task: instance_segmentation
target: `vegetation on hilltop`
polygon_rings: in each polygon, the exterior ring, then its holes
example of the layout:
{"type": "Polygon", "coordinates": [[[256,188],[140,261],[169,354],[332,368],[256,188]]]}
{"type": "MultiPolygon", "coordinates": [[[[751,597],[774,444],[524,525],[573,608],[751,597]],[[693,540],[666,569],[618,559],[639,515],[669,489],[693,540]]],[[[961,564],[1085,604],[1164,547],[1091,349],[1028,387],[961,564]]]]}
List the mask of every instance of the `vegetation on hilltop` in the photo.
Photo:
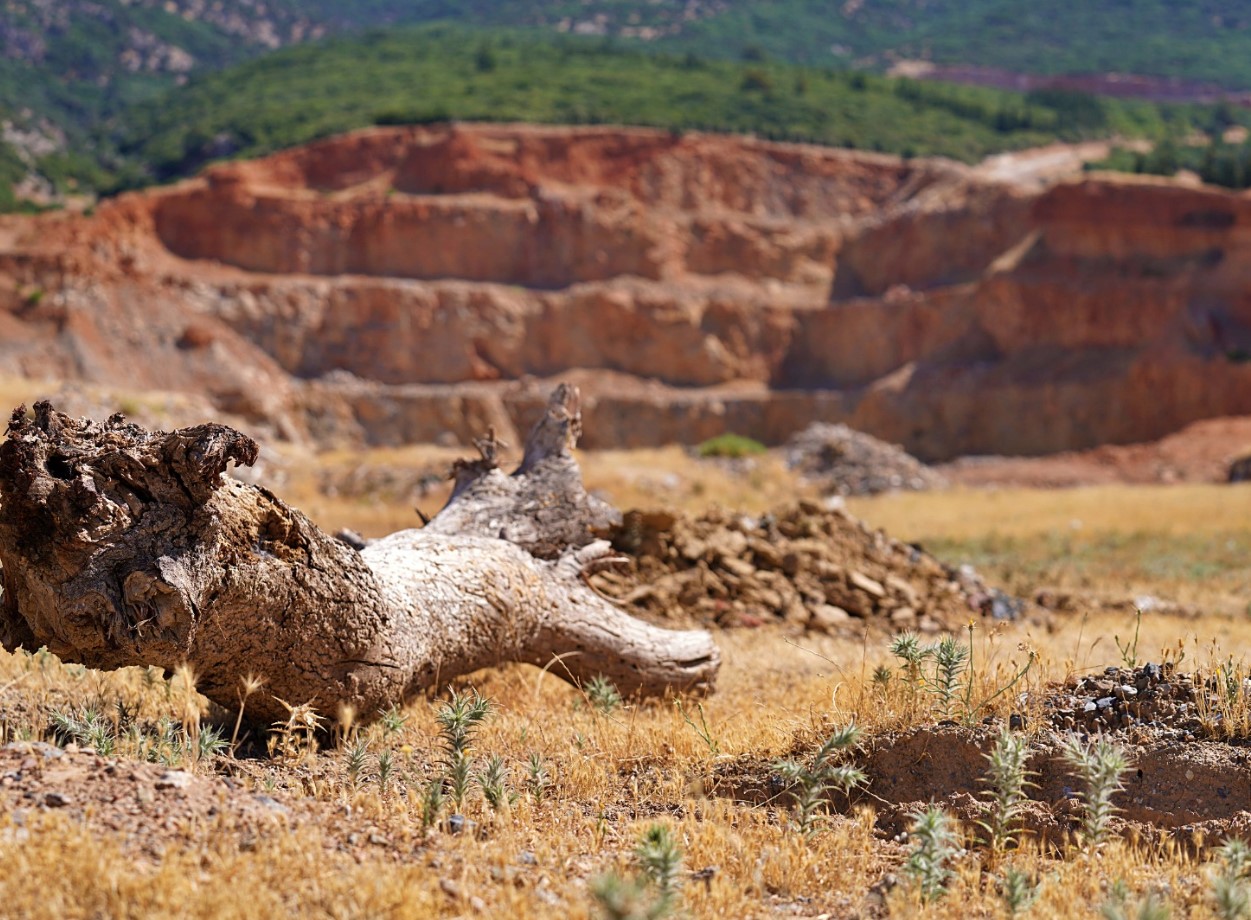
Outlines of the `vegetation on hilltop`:
{"type": "Polygon", "coordinates": [[[445,120],[512,120],[545,123],[613,123],[735,132],[911,155],[940,155],[971,161],[995,151],[1048,142],[1114,134],[1153,138],[1206,117],[1204,110],[1160,107],[1053,92],[1017,94],[762,62],[734,62],[687,55],[659,55],[611,40],[510,33],[492,35],[443,25],[386,31],[291,48],[197,80],[156,102],[134,107],[118,123],[112,139],[124,155],[149,166],[157,180],[186,175],[214,157],[259,154],[375,123],[406,123],[445,120]]]}
{"type": "MultiPolygon", "coordinates": [[[[1074,0],[927,0],[892,0],[835,6],[810,0],[706,0],[523,0],[361,0],[348,5],[322,0],[219,0],[65,0],[0,6],[0,120],[54,139],[55,155],[6,152],[65,192],[75,187],[107,191],[180,174],[213,157],[265,151],[379,119],[498,118],[583,122],[627,122],[676,128],[701,127],[916,154],[937,153],[970,159],[992,151],[1038,142],[1118,133],[1133,137],[1181,136],[1201,115],[1042,93],[1029,98],[929,84],[892,83],[851,69],[879,70],[909,57],[1035,73],[1133,72],[1251,88],[1251,2],[1129,0],[1093,5],[1074,0]],[[273,61],[251,60],[275,48],[347,32],[356,36],[279,53],[273,61]],[[395,31],[359,34],[380,25],[395,31]],[[381,79],[376,99],[369,80],[381,79]]],[[[0,209],[16,205],[6,191],[0,209]]]]}
{"type": "Polygon", "coordinates": [[[1093,169],[1103,169],[1152,175],[1172,176],[1183,170],[1194,173],[1205,183],[1241,190],[1251,187],[1251,139],[1232,143],[1219,136],[1202,143],[1180,144],[1169,138],[1148,151],[1140,151],[1123,148],[1117,148],[1107,160],[1088,165],[1093,169]]]}
{"type": "MultiPolygon", "coordinates": [[[[723,13],[684,25],[678,41],[694,50],[758,48],[771,55],[796,60],[819,62],[835,59],[870,67],[905,58],[921,58],[943,63],[994,67],[1017,72],[1050,74],[1112,72],[1154,75],[1212,82],[1230,87],[1251,87],[1251,4],[1245,0],[1117,0],[1099,3],[1077,0],[882,0],[835,6],[815,0],[779,0],[769,3],[728,0],[723,13]]],[[[645,4],[591,4],[588,15],[598,6],[645,4]]]]}

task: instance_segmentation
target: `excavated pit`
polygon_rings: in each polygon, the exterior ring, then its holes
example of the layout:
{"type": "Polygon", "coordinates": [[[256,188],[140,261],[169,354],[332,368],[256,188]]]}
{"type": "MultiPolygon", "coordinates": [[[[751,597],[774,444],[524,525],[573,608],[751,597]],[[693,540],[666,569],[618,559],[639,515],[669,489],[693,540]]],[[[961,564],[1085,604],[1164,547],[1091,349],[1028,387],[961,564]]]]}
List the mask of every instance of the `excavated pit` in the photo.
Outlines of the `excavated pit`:
{"type": "MultiPolygon", "coordinates": [[[[1032,733],[1027,768],[1033,776],[1020,826],[1025,833],[1058,847],[1078,836],[1083,814],[1079,780],[1060,754],[1062,741],[1073,732],[1086,739],[1098,734],[1125,746],[1131,765],[1123,777],[1124,789],[1113,800],[1117,810],[1113,832],[1146,840],[1173,839],[1189,849],[1251,834],[1251,736],[1246,723],[1247,687],[1220,672],[1204,678],[1152,663],[1133,669],[1108,668],[1102,675],[1076,678],[1050,689],[1040,701],[1021,699],[1022,707],[1041,712],[1040,730],[1030,728],[1020,713],[1012,721],[1032,733]]],[[[1001,728],[1001,720],[991,719],[969,727],[950,721],[870,737],[847,759],[865,772],[870,782],[850,796],[831,795],[831,808],[843,812],[864,804],[875,808],[878,831],[890,837],[906,832],[916,811],[932,803],[944,807],[973,831],[988,817],[987,757],[1001,728]]],[[[712,787],[719,794],[761,807],[785,809],[791,798],[773,764],[744,760],[720,768],[712,787]]],[[[812,753],[805,743],[790,754],[801,760],[812,753]]]]}

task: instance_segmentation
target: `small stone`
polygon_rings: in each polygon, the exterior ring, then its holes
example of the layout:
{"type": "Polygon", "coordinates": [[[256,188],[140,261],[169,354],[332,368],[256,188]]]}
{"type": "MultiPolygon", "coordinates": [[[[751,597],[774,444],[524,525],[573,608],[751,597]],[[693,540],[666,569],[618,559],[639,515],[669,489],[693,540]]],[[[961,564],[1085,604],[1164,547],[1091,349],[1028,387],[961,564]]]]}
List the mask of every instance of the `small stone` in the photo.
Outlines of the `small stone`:
{"type": "Polygon", "coordinates": [[[810,627],[827,632],[835,630],[849,622],[851,617],[847,611],[840,607],[828,604],[820,604],[812,606],[809,622],[810,627]]]}
{"type": "Polygon", "coordinates": [[[36,753],[41,755],[46,759],[58,759],[64,756],[64,752],[60,748],[45,742],[12,742],[5,745],[2,750],[20,753],[36,753]]]}
{"type": "Polygon", "coordinates": [[[850,583],[871,595],[878,598],[882,598],[886,596],[886,591],[882,584],[871,578],[857,571],[853,570],[849,576],[850,583]]]}
{"type": "Polygon", "coordinates": [[[270,796],[258,793],[253,796],[254,800],[263,807],[280,814],[288,814],[290,810],[287,806],[279,802],[270,796]]]}
{"type": "Polygon", "coordinates": [[[1097,708],[1102,710],[1107,709],[1111,709],[1115,702],[1115,698],[1110,696],[1096,700],[1096,704],[1097,708]]]}
{"type": "Polygon", "coordinates": [[[184,789],[189,788],[192,782],[192,776],[184,771],[172,770],[167,770],[161,774],[156,781],[155,786],[158,789],[184,789]]]}
{"type": "Polygon", "coordinates": [[[54,808],[59,808],[69,806],[73,801],[67,796],[58,792],[48,792],[44,798],[44,803],[47,807],[54,808]]]}
{"type": "Polygon", "coordinates": [[[752,564],[741,558],[730,556],[720,558],[719,564],[721,568],[738,577],[743,578],[750,578],[754,576],[756,572],[755,568],[752,564]]]}
{"type": "Polygon", "coordinates": [[[559,896],[546,887],[539,887],[534,890],[535,896],[549,906],[560,906],[562,902],[559,896]]]}

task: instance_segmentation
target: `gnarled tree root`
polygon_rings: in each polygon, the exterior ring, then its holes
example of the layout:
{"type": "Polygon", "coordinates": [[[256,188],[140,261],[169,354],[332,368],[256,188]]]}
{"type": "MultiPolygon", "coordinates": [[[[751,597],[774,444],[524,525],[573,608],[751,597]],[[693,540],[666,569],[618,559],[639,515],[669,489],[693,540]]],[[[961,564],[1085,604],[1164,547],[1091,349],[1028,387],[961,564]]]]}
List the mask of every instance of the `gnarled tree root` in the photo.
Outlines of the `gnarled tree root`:
{"type": "Polygon", "coordinates": [[[553,666],[550,672],[576,682],[603,673],[625,693],[651,695],[711,688],[720,660],[708,633],[666,631],[630,617],[586,587],[582,571],[604,560],[609,550],[592,532],[615,513],[585,493],[570,448],[578,426],[577,392],[562,386],[532,436],[521,468],[509,478],[495,468],[493,455],[460,467],[457,493],[426,529],[397,532],[358,551],[331,537],[268,491],[222,475],[229,463],[252,464],[258,452],[254,441],[223,425],[204,425],[168,433],[149,432],[116,416],[101,424],[57,414],[47,403],[15,412],[0,452],[0,551],[4,584],[0,639],[6,648],[45,646],[64,659],[99,668],[192,665],[201,693],[234,709],[245,677],[262,677],[262,689],[247,701],[249,716],[269,721],[285,717],[286,703],[308,703],[331,717],[346,707],[365,720],[394,703],[481,667],[514,661],[553,666]]]}

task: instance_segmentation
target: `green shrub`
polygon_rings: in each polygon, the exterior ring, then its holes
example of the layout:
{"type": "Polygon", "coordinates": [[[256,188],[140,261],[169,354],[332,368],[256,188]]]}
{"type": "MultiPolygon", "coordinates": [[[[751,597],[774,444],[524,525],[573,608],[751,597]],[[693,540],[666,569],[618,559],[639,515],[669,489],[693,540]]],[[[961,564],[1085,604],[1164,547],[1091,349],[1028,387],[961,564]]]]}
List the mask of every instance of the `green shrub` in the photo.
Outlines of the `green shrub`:
{"type": "Polygon", "coordinates": [[[707,440],[700,444],[698,448],[699,457],[708,458],[714,457],[723,458],[739,458],[766,453],[767,449],[763,444],[749,437],[730,433],[726,433],[707,440]]]}

